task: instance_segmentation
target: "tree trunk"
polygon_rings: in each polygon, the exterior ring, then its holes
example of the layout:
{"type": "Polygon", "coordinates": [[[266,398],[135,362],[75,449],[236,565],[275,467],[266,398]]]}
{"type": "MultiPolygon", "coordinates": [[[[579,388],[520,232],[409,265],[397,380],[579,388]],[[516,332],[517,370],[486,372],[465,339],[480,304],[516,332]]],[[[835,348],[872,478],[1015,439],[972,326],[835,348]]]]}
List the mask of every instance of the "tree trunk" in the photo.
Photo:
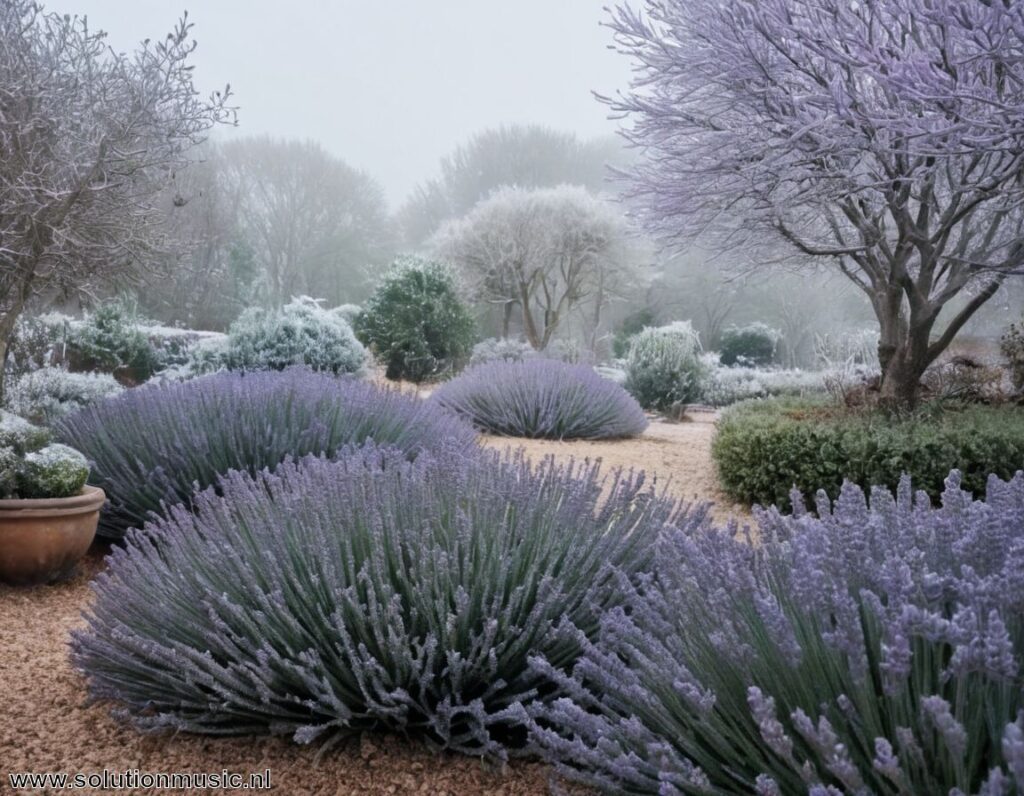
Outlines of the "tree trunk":
{"type": "Polygon", "coordinates": [[[896,353],[888,362],[886,368],[882,371],[881,386],[881,396],[885,404],[893,408],[913,409],[918,405],[921,395],[921,379],[927,367],[920,359],[910,355],[910,351],[904,350],[896,353]]]}
{"type": "Polygon", "coordinates": [[[2,406],[5,394],[7,364],[15,331],[15,327],[19,312],[9,311],[0,316],[0,404],[2,406]]]}
{"type": "Polygon", "coordinates": [[[514,307],[514,303],[509,301],[504,303],[503,310],[501,333],[501,338],[505,339],[509,338],[512,315],[514,307]]]}
{"type": "Polygon", "coordinates": [[[529,304],[529,295],[525,288],[521,289],[522,297],[520,303],[522,310],[524,333],[529,344],[536,350],[542,350],[544,346],[544,342],[541,338],[536,326],[532,311],[529,304]]]}

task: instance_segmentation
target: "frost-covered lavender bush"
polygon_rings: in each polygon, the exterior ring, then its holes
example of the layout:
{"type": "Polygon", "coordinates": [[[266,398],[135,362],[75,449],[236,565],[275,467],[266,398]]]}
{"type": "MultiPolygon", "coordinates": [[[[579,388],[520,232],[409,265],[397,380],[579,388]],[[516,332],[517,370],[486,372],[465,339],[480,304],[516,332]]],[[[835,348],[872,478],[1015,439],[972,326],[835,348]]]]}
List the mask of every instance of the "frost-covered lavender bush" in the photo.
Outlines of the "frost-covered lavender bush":
{"type": "Polygon", "coordinates": [[[538,357],[538,352],[525,341],[512,338],[488,338],[478,343],[473,347],[469,361],[470,367],[498,361],[503,362],[518,362],[538,357]]]}
{"type": "Polygon", "coordinates": [[[500,435],[534,438],[563,439],[596,439],[630,437],[642,433],[648,423],[640,406],[623,388],[584,365],[571,365],[547,359],[532,359],[521,362],[495,362],[472,368],[435,391],[429,400],[466,418],[483,431],[500,435]]]}
{"type": "Polygon", "coordinates": [[[223,473],[235,469],[254,473],[266,467],[273,468],[287,457],[324,453],[331,455],[343,446],[369,440],[396,445],[412,456],[425,449],[452,443],[466,449],[475,445],[475,435],[470,425],[417,398],[356,381],[296,368],[286,370],[245,373],[225,372],[184,382],[139,388],[83,410],[54,424],[59,438],[84,452],[94,465],[93,482],[105,490],[110,502],[101,517],[99,534],[121,538],[129,527],[140,526],[165,502],[170,505],[187,499],[195,486],[208,487],[223,473]]]}
{"type": "Polygon", "coordinates": [[[89,464],[81,453],[65,445],[51,443],[51,432],[47,429],[36,426],[9,412],[0,411],[0,499],[32,499],[69,497],[80,493],[89,475],[89,464]]]}
{"type": "Polygon", "coordinates": [[[1024,790],[1024,721],[1021,683],[1024,654],[1024,475],[1007,482],[990,479],[986,502],[972,501],[953,472],[939,509],[903,481],[896,496],[877,488],[868,503],[860,489],[848,485],[834,507],[820,495],[820,520],[800,511],[791,517],[772,512],[759,515],[759,543],[733,536],[733,528],[666,533],[659,544],[650,575],[620,575],[626,604],[605,613],[596,642],[589,642],[590,631],[569,636],[586,649],[571,678],[537,658],[535,669],[550,676],[569,696],[532,706],[534,740],[564,773],[615,793],[683,794],[688,793],[759,794],[763,796],[865,794],[1006,795],[1024,790]]]}
{"type": "Polygon", "coordinates": [[[356,338],[349,323],[342,314],[320,307],[318,302],[307,297],[298,297],[277,311],[254,307],[248,309],[230,326],[226,340],[196,348],[190,364],[194,372],[208,372],[219,369],[254,371],[265,370],[281,370],[292,366],[303,365],[313,370],[342,374],[358,373],[363,367],[366,359],[366,351],[356,338]]]}
{"type": "Polygon", "coordinates": [[[8,410],[33,422],[48,424],[65,415],[122,392],[123,388],[111,375],[99,373],[72,373],[58,367],[46,367],[26,373],[12,382],[5,391],[4,400],[8,410]]]}
{"type": "Polygon", "coordinates": [[[643,476],[614,477],[611,489],[593,465],[545,461],[533,466],[519,456],[446,450],[408,462],[400,451],[367,446],[333,461],[309,458],[254,477],[235,472],[223,478],[218,495],[211,490],[196,497],[194,514],[178,506],[143,532],[132,531],[125,548],[115,550],[95,586],[97,597],[85,629],[75,634],[72,658],[87,676],[92,696],[117,701],[122,715],[146,731],[161,728],[213,734],[271,733],[289,735],[298,743],[327,742],[345,734],[381,730],[418,735],[455,751],[503,756],[502,743],[523,742],[524,706],[545,684],[528,666],[528,657],[542,654],[556,667],[570,667],[579,651],[579,642],[553,632],[564,618],[587,632],[597,629],[597,613],[618,599],[609,568],[631,573],[648,565],[653,539],[676,512],[672,501],[643,486],[643,476]]]}
{"type": "Polygon", "coordinates": [[[707,370],[700,359],[701,347],[698,334],[688,321],[679,321],[660,327],[646,328],[632,337],[626,361],[627,378],[624,387],[647,409],[666,410],[678,405],[694,402],[699,399],[707,370]]]}

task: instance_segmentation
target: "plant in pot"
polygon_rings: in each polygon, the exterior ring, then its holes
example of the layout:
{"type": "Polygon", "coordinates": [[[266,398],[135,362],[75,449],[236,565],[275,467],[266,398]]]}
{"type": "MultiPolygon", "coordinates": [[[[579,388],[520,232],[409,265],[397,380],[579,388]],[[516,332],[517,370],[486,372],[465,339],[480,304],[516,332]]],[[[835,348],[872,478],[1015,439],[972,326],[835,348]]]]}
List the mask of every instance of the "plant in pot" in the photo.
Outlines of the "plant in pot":
{"type": "Polygon", "coordinates": [[[51,582],[66,576],[85,553],[93,540],[105,494],[101,489],[86,485],[90,467],[81,452],[64,445],[50,443],[50,430],[35,426],[15,415],[0,410],[0,582],[18,585],[51,582]]]}

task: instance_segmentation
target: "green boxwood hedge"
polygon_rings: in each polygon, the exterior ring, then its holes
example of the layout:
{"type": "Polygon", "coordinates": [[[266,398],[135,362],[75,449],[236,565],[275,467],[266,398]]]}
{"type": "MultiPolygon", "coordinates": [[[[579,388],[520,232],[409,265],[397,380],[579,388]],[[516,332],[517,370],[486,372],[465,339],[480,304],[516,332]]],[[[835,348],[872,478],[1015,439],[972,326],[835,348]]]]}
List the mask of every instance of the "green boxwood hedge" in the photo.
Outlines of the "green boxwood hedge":
{"type": "Polygon", "coordinates": [[[915,488],[925,490],[934,500],[942,493],[944,480],[954,467],[963,473],[963,488],[984,495],[987,478],[993,473],[1005,479],[1024,468],[1024,407],[964,406],[929,407],[910,416],[897,417],[877,411],[850,412],[816,399],[780,399],[739,403],[723,413],[712,449],[724,491],[732,498],[745,504],[775,505],[787,511],[790,507],[789,493],[795,485],[810,502],[819,488],[835,499],[845,478],[863,487],[879,485],[895,488],[904,472],[912,476],[915,488]]]}

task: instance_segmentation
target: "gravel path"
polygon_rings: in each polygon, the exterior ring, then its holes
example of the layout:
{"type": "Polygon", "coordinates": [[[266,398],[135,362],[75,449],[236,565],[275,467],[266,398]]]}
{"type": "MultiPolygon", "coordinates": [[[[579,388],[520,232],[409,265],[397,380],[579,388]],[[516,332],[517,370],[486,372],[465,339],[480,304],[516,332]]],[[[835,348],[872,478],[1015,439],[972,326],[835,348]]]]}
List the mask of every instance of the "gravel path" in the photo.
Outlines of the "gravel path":
{"type": "Polygon", "coordinates": [[[642,436],[632,440],[559,442],[491,436],[483,437],[485,445],[496,448],[519,447],[525,449],[531,458],[553,455],[558,459],[577,458],[601,459],[604,473],[615,469],[643,469],[674,496],[687,501],[709,501],[713,503],[712,515],[719,520],[748,517],[749,513],[721,493],[711,455],[711,444],[718,414],[714,412],[693,412],[682,422],[654,420],[642,436]]]}
{"type": "MultiPolygon", "coordinates": [[[[94,772],[138,769],[148,772],[218,772],[223,769],[244,774],[270,768],[276,792],[296,796],[327,794],[491,794],[505,796],[548,793],[548,770],[539,764],[514,762],[502,773],[469,758],[437,754],[397,739],[365,738],[331,752],[317,763],[314,749],[297,747],[284,740],[263,738],[221,739],[181,735],[142,735],[112,719],[106,705],[87,705],[83,680],[71,669],[67,655],[68,631],[81,624],[80,612],[92,599],[87,581],[102,568],[103,547],[97,543],[73,580],[59,585],[29,589],[0,588],[0,793],[9,793],[8,772],[94,772]]],[[[697,416],[695,420],[673,424],[657,422],[638,440],[597,443],[585,442],[559,443],[487,438],[485,444],[501,447],[521,443],[529,454],[602,458],[605,467],[646,468],[679,497],[718,501],[717,515],[725,516],[735,509],[721,501],[709,456],[714,416],[697,416]]]]}

